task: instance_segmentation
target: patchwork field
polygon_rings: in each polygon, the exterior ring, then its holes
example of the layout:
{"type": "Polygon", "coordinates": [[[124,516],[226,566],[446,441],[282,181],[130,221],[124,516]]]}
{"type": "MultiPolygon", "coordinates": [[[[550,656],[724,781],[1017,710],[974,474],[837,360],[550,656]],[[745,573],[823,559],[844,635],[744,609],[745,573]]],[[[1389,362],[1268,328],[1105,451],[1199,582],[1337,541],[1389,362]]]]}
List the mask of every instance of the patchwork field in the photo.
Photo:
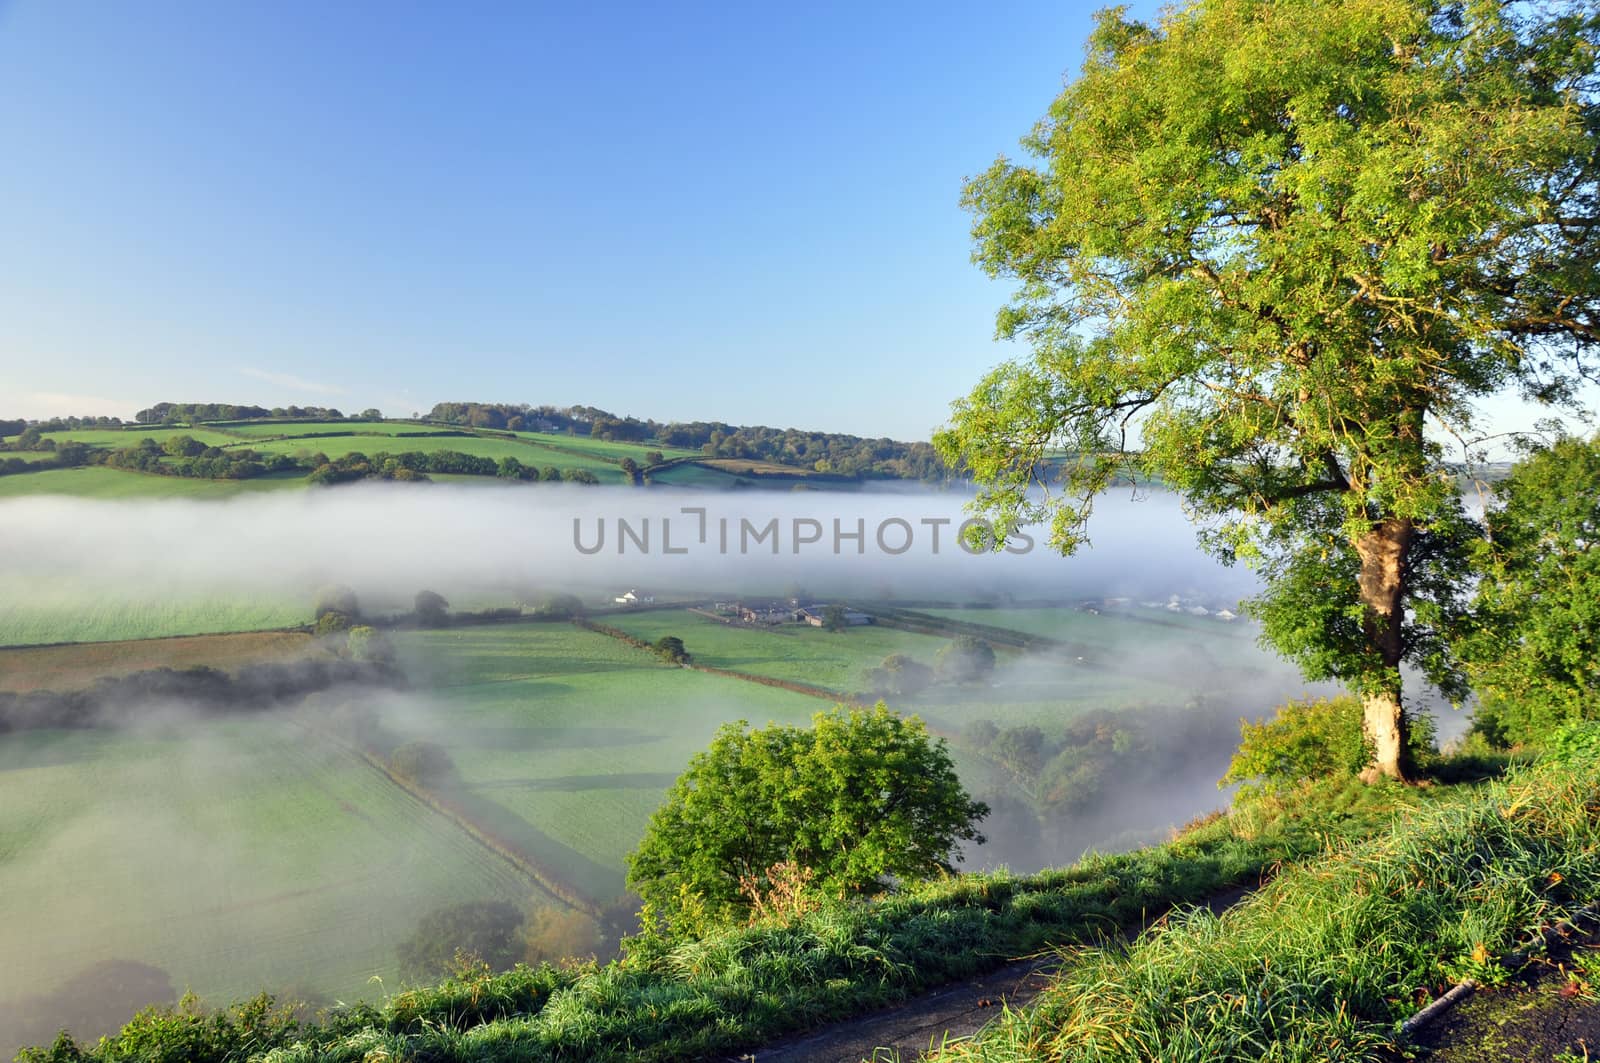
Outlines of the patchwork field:
{"type": "Polygon", "coordinates": [[[235,437],[254,439],[309,436],[319,433],[351,433],[375,436],[391,436],[448,430],[440,427],[412,421],[317,421],[295,422],[271,421],[239,421],[216,425],[215,430],[226,432],[235,437]]]}
{"type": "Polygon", "coordinates": [[[863,690],[865,672],[892,654],[906,654],[932,666],[935,653],[947,643],[947,639],[871,625],[857,626],[838,633],[804,625],[790,624],[771,630],[722,623],[688,611],[660,611],[608,616],[605,623],[652,643],[667,635],[680,636],[698,664],[817,686],[847,694],[863,690]]]}
{"type": "MultiPolygon", "coordinates": [[[[625,861],[671,782],[725,721],[805,723],[831,701],[743,679],[672,667],[621,640],[562,622],[526,621],[392,632],[391,639],[411,684],[406,691],[345,695],[371,708],[385,749],[411,740],[436,743],[450,760],[448,781],[434,784],[450,815],[432,810],[348,745],[315,726],[332,708],[328,694],[276,716],[202,722],[174,719],[123,732],[28,732],[0,735],[0,955],[21,958],[0,968],[0,1016],[47,1011],[47,995],[109,959],[152,965],[176,993],[189,986],[214,1000],[270,985],[320,997],[377,996],[372,976],[394,981],[397,946],[430,910],[467,900],[561,905],[528,871],[584,906],[606,907],[624,893],[625,861]],[[527,862],[522,871],[485,847],[473,832],[495,838],[527,862]]],[[[1017,785],[1006,770],[964,737],[976,721],[1035,725],[1056,735],[1084,711],[1149,706],[1180,708],[1198,697],[1227,707],[1225,720],[1259,713],[1300,686],[1292,673],[1254,646],[1250,628],[1160,612],[1097,615],[1060,609],[956,610],[923,610],[932,620],[982,624],[1064,640],[1070,650],[1030,655],[1001,646],[994,675],[974,684],[940,683],[894,707],[921,715],[947,737],[966,785],[989,800],[1017,785]],[[1117,668],[1095,658],[1124,654],[1117,668]]],[[[835,633],[796,624],[773,631],[726,625],[682,609],[605,615],[605,621],[643,640],[678,635],[701,665],[851,693],[862,689],[866,671],[897,652],[931,665],[955,629],[928,634],[872,624],[835,633]]],[[[295,632],[261,633],[0,650],[0,689],[71,688],[103,675],[165,665],[228,667],[305,652],[310,640],[295,632]]],[[[29,602],[0,593],[0,637],[104,638],[165,627],[214,630],[304,622],[306,602],[61,602],[54,612],[35,587],[29,602]]],[[[1049,843],[1071,856],[1087,844],[1120,844],[1118,831],[1157,829],[1154,810],[1118,823],[1095,819],[1049,843]]],[[[978,865],[1061,856],[1037,840],[1020,850],[997,843],[969,854],[978,865]]],[[[1197,785],[1212,796],[1214,772],[1197,785]]]]}
{"type": "Polygon", "coordinates": [[[73,441],[98,446],[118,448],[137,444],[141,439],[150,438],[161,444],[174,437],[187,436],[207,445],[219,447],[238,442],[238,437],[233,429],[217,429],[204,427],[186,428],[169,428],[134,426],[121,429],[77,429],[46,433],[46,438],[60,442],[73,441]]]}
{"type": "Polygon", "coordinates": [[[152,964],[168,974],[176,991],[189,987],[215,1000],[276,986],[334,998],[374,994],[371,977],[395,978],[395,948],[430,908],[470,900],[529,901],[537,888],[446,820],[428,810],[349,751],[282,717],[171,723],[134,731],[21,732],[0,738],[0,956],[0,999],[37,995],[110,958],[152,964]]]}
{"type": "Polygon", "coordinates": [[[288,659],[314,651],[313,640],[307,633],[272,631],[66,645],[0,648],[0,691],[73,690],[91,686],[97,679],[161,667],[179,669],[200,666],[231,670],[247,664],[288,659]]]}
{"type": "Polygon", "coordinates": [[[499,460],[511,456],[524,464],[542,467],[553,465],[563,470],[586,469],[605,481],[621,482],[622,474],[617,465],[594,457],[579,455],[519,441],[472,436],[382,437],[367,435],[340,435],[320,437],[275,439],[249,443],[249,448],[259,452],[292,455],[302,453],[321,453],[330,458],[338,458],[355,451],[369,455],[381,452],[389,453],[451,451],[499,460]]]}
{"type": "Polygon", "coordinates": [[[26,646],[73,642],[99,642],[165,638],[173,636],[257,631],[300,625],[311,621],[311,601],[307,598],[275,599],[267,595],[194,597],[134,598],[94,593],[93,587],[40,587],[29,582],[25,573],[10,572],[0,575],[0,646],[26,646]]]}
{"type": "Polygon", "coordinates": [[[625,855],[633,848],[667,787],[722,722],[742,718],[759,725],[772,721],[804,723],[827,702],[774,688],[669,667],[615,639],[559,623],[530,623],[399,634],[395,641],[409,671],[417,677],[417,696],[389,706],[384,726],[403,737],[436,741],[447,750],[474,804],[473,813],[492,822],[527,853],[565,872],[570,882],[595,900],[606,901],[622,892],[625,855]]]}
{"type": "Polygon", "coordinates": [[[531,432],[509,433],[520,439],[549,446],[553,449],[569,451],[618,462],[625,457],[632,457],[642,465],[646,464],[645,454],[657,450],[666,458],[698,456],[698,451],[653,444],[614,442],[582,436],[570,436],[558,434],[531,432]]]}

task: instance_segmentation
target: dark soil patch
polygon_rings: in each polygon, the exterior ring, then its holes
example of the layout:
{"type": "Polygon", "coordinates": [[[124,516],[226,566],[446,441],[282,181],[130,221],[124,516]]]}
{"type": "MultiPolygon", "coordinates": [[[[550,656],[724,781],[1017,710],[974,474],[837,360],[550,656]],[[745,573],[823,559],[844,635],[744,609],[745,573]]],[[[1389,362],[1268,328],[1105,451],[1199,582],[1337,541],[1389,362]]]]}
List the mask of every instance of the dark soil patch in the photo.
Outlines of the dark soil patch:
{"type": "Polygon", "coordinates": [[[1600,932],[1593,932],[1556,943],[1547,955],[1530,960],[1506,985],[1492,989],[1484,988],[1418,1033],[1415,1043],[1429,1063],[1484,1063],[1488,1061],[1539,1061],[1600,1059],[1600,932]]]}

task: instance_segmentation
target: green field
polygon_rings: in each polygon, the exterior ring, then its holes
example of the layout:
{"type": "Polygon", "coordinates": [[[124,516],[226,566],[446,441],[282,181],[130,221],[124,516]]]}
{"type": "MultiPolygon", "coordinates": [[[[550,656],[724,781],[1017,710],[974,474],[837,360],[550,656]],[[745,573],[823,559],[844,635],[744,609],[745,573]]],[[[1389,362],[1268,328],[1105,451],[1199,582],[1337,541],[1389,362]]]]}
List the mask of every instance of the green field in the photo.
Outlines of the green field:
{"type": "MultiPolygon", "coordinates": [[[[1294,669],[1256,647],[1254,627],[1160,612],[1098,615],[1065,608],[1004,610],[921,610],[927,614],[1073,642],[1068,653],[1026,656],[999,645],[997,670],[987,682],[956,686],[940,684],[896,706],[920,713],[940,728],[955,731],[974,719],[985,718],[1004,724],[1058,725],[1081,711],[1181,704],[1195,695],[1238,702],[1240,715],[1256,715],[1270,708],[1282,694],[1303,688],[1294,669]]],[[[685,611],[655,611],[608,616],[607,623],[649,642],[668,634],[681,637],[698,664],[820,686],[845,693],[863,690],[865,672],[893,653],[904,653],[929,666],[951,638],[874,625],[833,633],[802,625],[785,625],[775,630],[725,624],[685,611]]]]}
{"type": "Polygon", "coordinates": [[[57,442],[74,441],[96,446],[119,448],[136,444],[142,439],[149,438],[161,443],[176,437],[187,436],[205,444],[218,447],[238,442],[237,436],[232,429],[226,431],[201,427],[191,428],[141,427],[122,429],[80,429],[46,433],[45,437],[57,442]]]}
{"type": "Polygon", "coordinates": [[[145,498],[178,498],[221,499],[243,494],[306,486],[304,475],[266,476],[245,480],[213,480],[157,475],[100,466],[89,466],[72,469],[49,469],[0,477],[0,499],[33,495],[58,495],[102,499],[145,498]]]}
{"type": "Polygon", "coordinates": [[[614,442],[582,436],[571,436],[549,433],[517,432],[512,434],[518,438],[603,459],[618,462],[625,457],[632,457],[642,465],[646,464],[645,455],[652,451],[658,451],[666,458],[697,456],[699,452],[688,449],[644,443],[614,442]]]}
{"type": "Polygon", "coordinates": [[[565,471],[572,469],[587,469],[605,482],[621,482],[622,474],[617,465],[597,458],[572,454],[529,443],[512,440],[465,436],[394,438],[354,435],[315,438],[293,438],[252,442],[248,447],[259,452],[291,455],[320,453],[335,459],[354,452],[370,455],[382,452],[389,453],[451,451],[498,460],[509,457],[540,468],[553,465],[565,471]]]}
{"type": "Polygon", "coordinates": [[[633,848],[667,787],[722,722],[742,718],[759,725],[772,720],[801,724],[829,703],[779,689],[669,667],[615,639],[559,623],[528,623],[400,634],[395,640],[418,684],[422,711],[398,712],[388,726],[397,732],[436,740],[447,748],[480,813],[497,824],[525,851],[565,871],[569,881],[593,898],[607,900],[623,890],[623,857],[633,848]]]}
{"type": "Polygon", "coordinates": [[[806,625],[788,624],[772,630],[726,624],[686,611],[656,611],[608,616],[605,623],[652,643],[669,634],[681,637],[696,663],[822,687],[842,693],[859,692],[864,686],[864,673],[892,654],[907,654],[931,666],[938,650],[948,643],[947,639],[871,625],[857,626],[842,632],[830,632],[806,625]]]}
{"type": "Polygon", "coordinates": [[[537,888],[442,817],[432,813],[353,754],[290,722],[255,718],[134,731],[23,732],[0,737],[0,956],[0,998],[39,994],[108,957],[135,960],[165,969],[180,992],[187,986],[215,1000],[290,985],[332,997],[375,996],[374,975],[395,980],[395,947],[429,909],[465,900],[496,899],[522,903],[534,898],[537,888]]]}
{"type": "MultiPolygon", "coordinates": [[[[657,450],[667,458],[699,457],[698,451],[652,444],[619,442],[549,433],[494,431],[407,421],[330,421],[308,422],[251,421],[178,428],[131,426],[125,429],[80,429],[47,433],[48,438],[113,449],[130,446],[147,437],[160,443],[177,436],[189,436],[207,445],[289,455],[323,454],[334,459],[353,452],[368,454],[449,450],[499,460],[508,456],[538,469],[586,470],[608,485],[625,482],[618,464],[627,457],[644,467],[649,453],[657,450]]],[[[303,483],[303,474],[246,481],[199,481],[153,476],[97,467],[83,470],[51,470],[0,477],[0,499],[31,494],[69,494],[103,498],[138,497],[224,497],[241,492],[303,483]],[[64,472],[82,473],[69,479],[64,472]]],[[[734,462],[725,470],[694,463],[673,466],[652,477],[660,484],[722,490],[737,486],[741,480],[779,486],[801,482],[811,471],[756,463],[734,462]],[[753,464],[774,475],[746,477],[741,470],[753,464]]],[[[54,459],[50,452],[10,452],[28,462],[44,463],[54,459]]],[[[440,477],[485,481],[490,477],[440,477]]]]}
{"type": "Polygon", "coordinates": [[[933,608],[915,610],[925,614],[968,623],[992,626],[1120,653],[1131,643],[1155,649],[1171,650],[1197,638],[1214,648],[1230,645],[1246,655],[1256,649],[1257,628],[1248,622],[1226,623],[1217,619],[1146,607],[1128,606],[1094,613],[1079,609],[1059,607],[1016,608],[933,608]]]}
{"type": "Polygon", "coordinates": [[[90,642],[156,638],[181,635],[250,631],[304,624],[311,620],[310,598],[278,599],[263,595],[224,597],[150,597],[134,599],[99,593],[91,587],[42,587],[29,582],[25,572],[0,573],[0,646],[32,645],[65,642],[90,642]]]}
{"type": "Polygon", "coordinates": [[[653,482],[679,487],[698,488],[717,490],[727,489],[733,486],[739,478],[729,473],[694,463],[686,463],[672,466],[651,475],[653,482]]]}
{"type": "Polygon", "coordinates": [[[382,436],[392,436],[408,433],[446,430],[438,426],[432,426],[418,422],[398,421],[330,421],[304,422],[251,421],[247,422],[232,422],[216,427],[216,431],[225,431],[235,436],[259,438],[294,437],[318,433],[340,432],[382,436]]]}
{"type": "MultiPolygon", "coordinates": [[[[0,999],[40,995],[108,958],[151,964],[214,1000],[269,986],[346,999],[380,994],[367,978],[394,979],[395,949],[429,910],[469,900],[553,903],[550,896],[450,820],[428,809],[341,742],[305,725],[328,714],[327,695],[285,714],[126,732],[22,732],[0,738],[0,955],[28,957],[0,971],[0,999]]],[[[440,791],[473,827],[500,839],[563,888],[601,906],[623,895],[626,860],[667,788],[722,723],[737,719],[802,725],[831,701],[731,677],[671,667],[618,639],[563,623],[530,621],[394,632],[391,637],[411,684],[405,692],[365,694],[386,745],[422,739],[444,747],[457,780],[440,791]]],[[[1131,617],[1044,610],[950,611],[953,618],[1041,631],[1110,650],[1140,636],[1163,663],[1113,669],[1002,649],[994,677],[976,685],[941,684],[895,707],[924,715],[939,734],[956,736],[975,719],[1058,727],[1088,709],[1183,704],[1206,662],[1253,660],[1223,684],[1256,682],[1263,660],[1246,630],[1211,622],[1156,624],[1131,617]]],[[[947,638],[872,625],[834,633],[795,624],[776,632],[722,624],[679,609],[606,615],[606,621],[646,640],[677,634],[702,665],[847,691],[859,689],[865,671],[893,652],[930,663],[947,638]]],[[[221,630],[305,619],[306,603],[226,602],[67,608],[47,617],[36,600],[28,611],[0,605],[0,631],[13,640],[31,633],[97,639],[167,627],[221,630]]],[[[57,679],[159,664],[163,642],[2,654],[0,665],[44,669],[57,679]]],[[[957,740],[952,749],[962,778],[975,794],[1005,793],[1012,784],[998,767],[957,740]]],[[[216,664],[305,651],[288,635],[258,646],[217,640],[216,664]]],[[[204,661],[204,640],[171,643],[173,664],[204,661]]],[[[1234,693],[1267,699],[1260,683],[1234,693]]]]}

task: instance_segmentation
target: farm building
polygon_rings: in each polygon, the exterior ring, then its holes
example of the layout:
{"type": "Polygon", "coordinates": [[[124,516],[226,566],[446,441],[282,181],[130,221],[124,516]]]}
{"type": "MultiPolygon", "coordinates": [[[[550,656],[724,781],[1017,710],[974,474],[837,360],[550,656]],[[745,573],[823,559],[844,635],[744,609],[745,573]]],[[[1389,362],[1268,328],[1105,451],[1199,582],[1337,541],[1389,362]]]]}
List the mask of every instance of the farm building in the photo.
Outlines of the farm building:
{"type": "Polygon", "coordinates": [[[651,593],[643,592],[636,589],[631,589],[625,593],[614,598],[615,604],[630,605],[654,604],[655,596],[651,593]]]}
{"type": "Polygon", "coordinates": [[[774,626],[792,620],[790,609],[782,602],[765,602],[745,603],[741,602],[736,605],[737,616],[742,622],[774,626]]]}
{"type": "MultiPolygon", "coordinates": [[[[817,627],[826,625],[828,605],[817,605],[795,611],[795,620],[817,627]]],[[[848,626],[858,626],[874,623],[873,617],[865,613],[846,609],[843,614],[843,621],[848,626]]]]}

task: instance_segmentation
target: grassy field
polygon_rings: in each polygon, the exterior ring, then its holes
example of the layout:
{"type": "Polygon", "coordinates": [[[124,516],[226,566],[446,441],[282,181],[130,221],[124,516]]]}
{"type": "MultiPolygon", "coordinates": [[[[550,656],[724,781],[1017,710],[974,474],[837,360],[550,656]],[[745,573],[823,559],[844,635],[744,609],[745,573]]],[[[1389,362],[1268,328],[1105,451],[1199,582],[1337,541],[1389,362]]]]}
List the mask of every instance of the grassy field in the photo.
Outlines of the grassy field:
{"type": "Polygon", "coordinates": [[[304,475],[268,476],[245,480],[211,480],[163,476],[99,466],[69,469],[51,469],[0,477],[0,499],[30,495],[68,495],[76,497],[108,499],[135,498],[184,498],[221,499],[247,493],[305,487],[304,475]]]}
{"type": "Polygon", "coordinates": [[[653,482],[672,486],[716,490],[723,490],[732,487],[738,478],[727,472],[707,467],[698,463],[687,463],[673,466],[651,475],[653,482]]]}
{"type": "MultiPolygon", "coordinates": [[[[1026,656],[999,646],[996,672],[985,683],[959,685],[939,684],[912,698],[887,698],[896,708],[918,712],[939,729],[954,733],[976,719],[990,719],[1001,725],[1036,725],[1050,730],[1085,710],[1180,705],[1195,696],[1234,702],[1241,716],[1256,716],[1305,687],[1295,670],[1254,645],[1254,628],[1188,617],[1091,614],[1068,609],[964,610],[924,610],[959,620],[1071,640],[1077,653],[1026,656]]],[[[743,673],[817,685],[842,692],[863,690],[865,672],[893,653],[903,653],[929,666],[950,638],[873,625],[836,633],[790,624],[773,631],[725,624],[685,611],[654,611],[608,617],[606,623],[652,643],[666,634],[681,637],[696,662],[743,673]]]]}
{"type": "Polygon", "coordinates": [[[570,436],[558,434],[530,432],[517,432],[512,434],[521,439],[550,446],[555,449],[563,449],[617,462],[626,457],[632,457],[642,466],[646,464],[645,454],[657,450],[666,458],[697,456],[698,451],[660,445],[609,441],[582,436],[570,436]]]}
{"type": "Polygon", "coordinates": [[[822,687],[848,694],[864,689],[864,673],[892,654],[907,654],[931,666],[938,650],[948,643],[946,639],[870,625],[858,626],[839,633],[803,625],[786,625],[771,631],[722,623],[685,611],[662,611],[608,616],[605,623],[651,643],[666,635],[680,636],[698,664],[822,687]]]}
{"type": "Polygon", "coordinates": [[[151,597],[131,599],[95,594],[93,588],[45,588],[30,584],[25,573],[11,573],[0,577],[0,646],[28,646],[67,642],[98,642],[164,638],[172,636],[255,631],[309,623],[312,603],[303,598],[277,600],[263,596],[237,597],[151,597]]]}
{"type": "Polygon", "coordinates": [[[255,439],[304,436],[313,434],[341,432],[377,436],[390,436],[419,432],[440,431],[446,429],[418,422],[396,421],[336,421],[302,422],[252,421],[228,423],[225,428],[216,428],[234,436],[255,439]]]}
{"type": "Polygon", "coordinates": [[[67,645],[0,648],[0,691],[73,690],[88,687],[101,678],[161,667],[182,668],[205,666],[230,671],[244,665],[295,657],[313,651],[313,639],[307,633],[271,631],[67,645]]]}
{"type": "Polygon", "coordinates": [[[1247,655],[1254,650],[1258,629],[1248,622],[1227,623],[1208,617],[1198,617],[1170,610],[1132,606],[1095,613],[1064,607],[920,609],[916,611],[947,619],[1008,629],[1030,635],[1037,635],[1119,655],[1125,652],[1130,642],[1144,645],[1155,651],[1172,652],[1199,639],[1215,649],[1231,645],[1238,653],[1247,655]]]}
{"type": "Polygon", "coordinates": [[[232,429],[224,430],[200,427],[192,428],[167,428],[137,426],[124,429],[80,429],[46,433],[45,437],[57,442],[74,441],[96,446],[118,448],[133,445],[146,437],[161,443],[178,436],[187,436],[205,444],[218,447],[238,442],[238,438],[232,429]]]}
{"type": "MultiPolygon", "coordinates": [[[[493,431],[406,421],[335,421],[301,422],[252,421],[179,428],[132,426],[125,429],[81,429],[48,433],[49,439],[79,441],[99,447],[120,448],[148,438],[161,442],[184,434],[211,446],[293,455],[320,452],[333,459],[357,451],[364,453],[451,450],[497,460],[512,456],[526,465],[588,471],[607,484],[623,483],[619,462],[630,457],[643,467],[652,451],[669,458],[698,457],[698,451],[650,444],[619,442],[549,433],[493,431]]],[[[0,498],[29,494],[74,494],[89,497],[224,497],[239,492],[302,483],[303,476],[232,482],[178,480],[94,467],[68,479],[62,469],[0,478],[0,498]]],[[[671,467],[654,478],[662,484],[717,489],[735,487],[739,481],[797,482],[816,475],[811,470],[755,461],[716,459],[671,467]]],[[[46,452],[22,452],[17,455],[31,462],[51,459],[46,452]]]]}
{"type": "Polygon", "coordinates": [[[570,469],[586,469],[605,482],[622,482],[622,474],[617,465],[597,458],[558,451],[540,445],[512,440],[464,436],[405,438],[383,438],[372,436],[348,435],[317,438],[292,438],[251,442],[250,448],[264,453],[299,454],[321,453],[330,458],[338,458],[355,451],[369,455],[381,452],[389,453],[451,451],[498,460],[509,457],[540,468],[553,465],[565,472],[570,469]]]}
{"type": "Polygon", "coordinates": [[[526,852],[566,871],[570,881],[596,899],[607,900],[622,891],[624,856],[633,848],[667,787],[722,722],[742,718],[761,726],[771,720],[802,724],[828,703],[791,692],[668,667],[614,639],[561,624],[530,623],[399,634],[395,641],[419,687],[416,704],[393,711],[388,725],[398,733],[434,739],[446,747],[481,814],[501,826],[526,852]]]}
{"type": "Polygon", "coordinates": [[[192,722],[138,732],[26,732],[0,736],[0,956],[0,998],[39,994],[107,957],[151,963],[167,972],[180,992],[187,986],[216,999],[277,985],[330,996],[377,995],[372,976],[395,980],[395,947],[430,908],[478,898],[528,902],[536,888],[442,817],[431,813],[353,754],[281,719],[251,718],[225,722],[192,722]]]}

